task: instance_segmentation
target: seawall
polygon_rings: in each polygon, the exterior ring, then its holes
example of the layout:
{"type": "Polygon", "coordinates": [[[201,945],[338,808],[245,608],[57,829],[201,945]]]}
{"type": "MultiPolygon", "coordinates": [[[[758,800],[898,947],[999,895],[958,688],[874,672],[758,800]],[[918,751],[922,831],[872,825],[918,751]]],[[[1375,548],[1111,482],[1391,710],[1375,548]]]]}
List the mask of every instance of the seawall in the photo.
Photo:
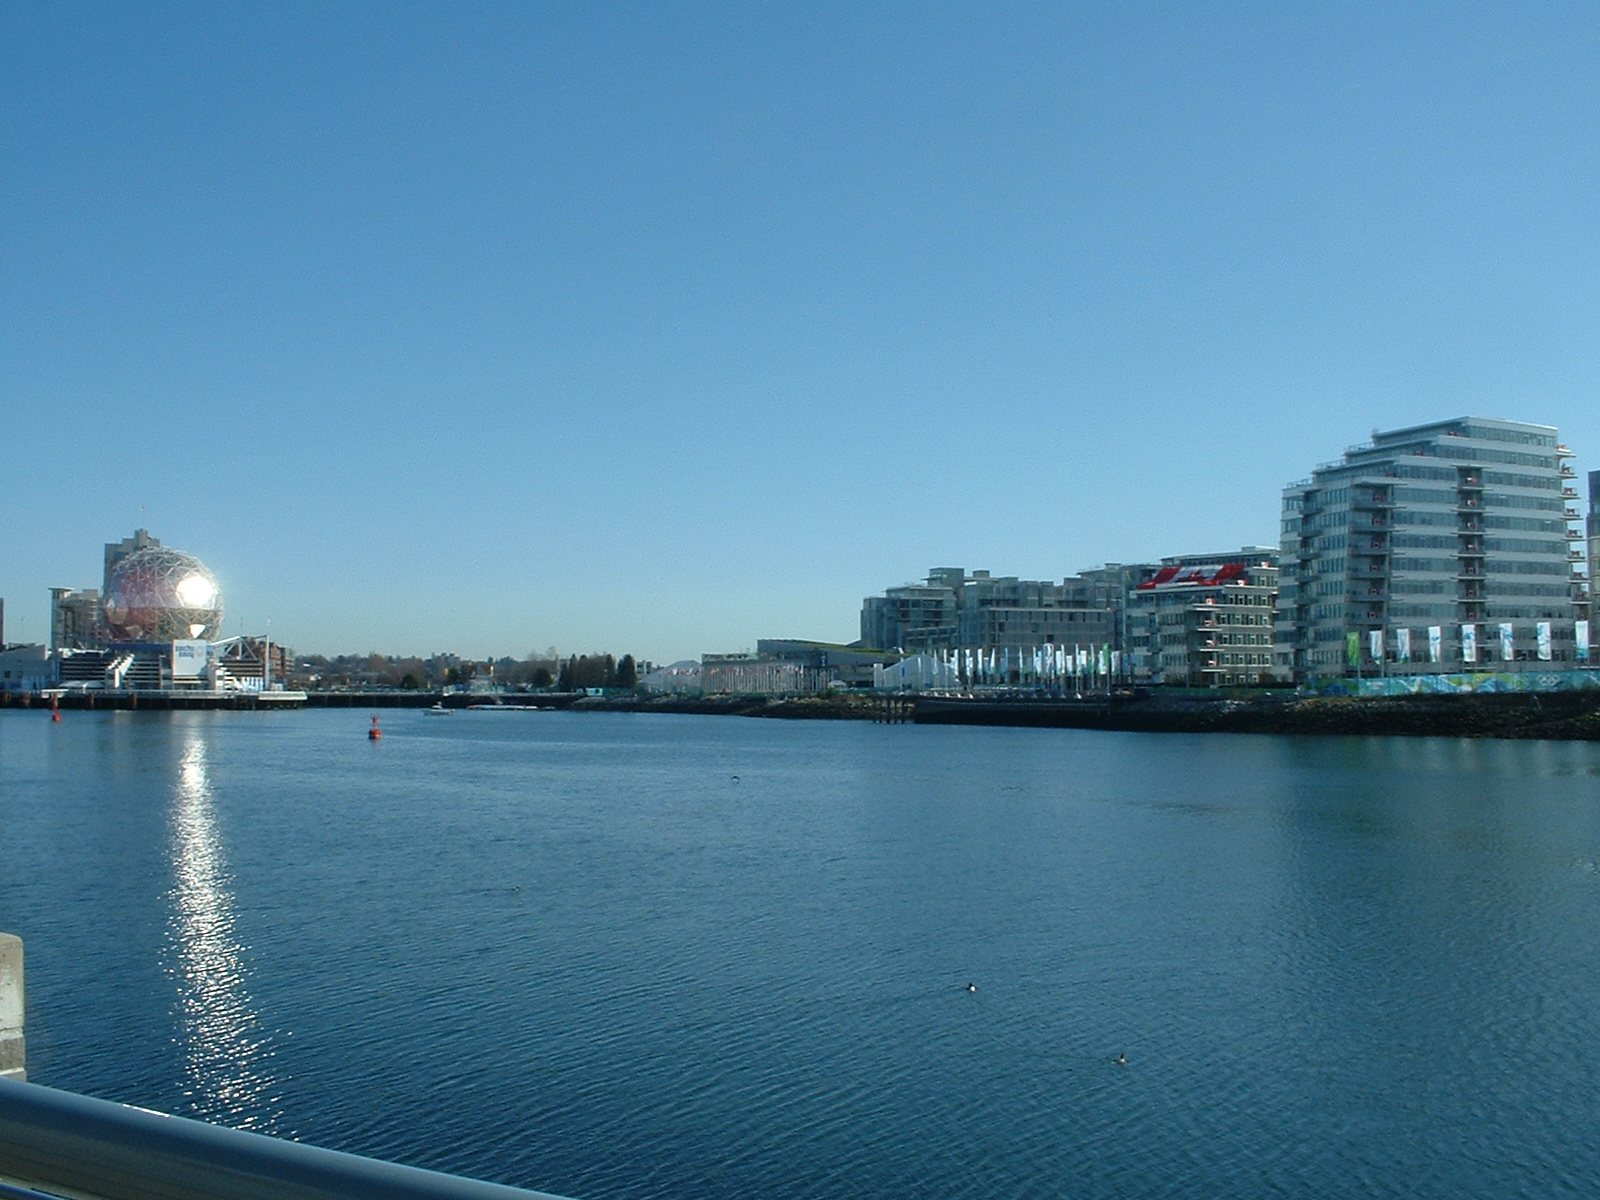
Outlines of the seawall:
{"type": "MultiPolygon", "coordinates": [[[[1155,732],[1474,737],[1600,740],[1600,692],[1439,694],[1384,697],[1304,697],[1282,692],[1212,696],[1154,691],[1147,694],[1084,698],[903,696],[853,692],[808,696],[585,695],[578,693],[451,694],[393,691],[311,691],[293,706],[365,709],[495,706],[583,712],[633,712],[762,717],[772,719],[870,720],[898,723],[1021,726],[1155,732]]],[[[200,708],[256,709],[269,707],[256,692],[216,698],[177,695],[77,693],[61,696],[60,707],[139,709],[200,708]]],[[[0,706],[49,708],[49,699],[38,694],[0,692],[0,706]]]]}
{"type": "Polygon", "coordinates": [[[1298,696],[1270,693],[1242,698],[1175,696],[1115,697],[1102,701],[1004,700],[921,697],[915,704],[914,719],[918,724],[979,724],[1093,728],[1123,731],[1526,738],[1600,741],[1600,695],[1584,693],[1440,695],[1359,698],[1298,696]]]}

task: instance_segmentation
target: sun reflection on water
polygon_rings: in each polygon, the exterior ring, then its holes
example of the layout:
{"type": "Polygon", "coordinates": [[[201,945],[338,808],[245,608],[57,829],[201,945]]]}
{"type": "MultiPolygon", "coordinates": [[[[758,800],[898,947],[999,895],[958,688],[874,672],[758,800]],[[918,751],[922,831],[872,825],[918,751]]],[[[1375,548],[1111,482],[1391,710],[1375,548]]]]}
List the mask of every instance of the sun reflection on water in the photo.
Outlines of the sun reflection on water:
{"type": "Polygon", "coordinates": [[[171,813],[171,853],[174,876],[167,938],[174,957],[185,1077],[184,1091],[197,1114],[241,1128],[271,1132],[281,1116],[270,1066],[272,1051],[252,1005],[246,984],[245,949],[236,939],[234,900],[207,773],[206,744],[201,731],[190,731],[183,749],[171,813]]]}

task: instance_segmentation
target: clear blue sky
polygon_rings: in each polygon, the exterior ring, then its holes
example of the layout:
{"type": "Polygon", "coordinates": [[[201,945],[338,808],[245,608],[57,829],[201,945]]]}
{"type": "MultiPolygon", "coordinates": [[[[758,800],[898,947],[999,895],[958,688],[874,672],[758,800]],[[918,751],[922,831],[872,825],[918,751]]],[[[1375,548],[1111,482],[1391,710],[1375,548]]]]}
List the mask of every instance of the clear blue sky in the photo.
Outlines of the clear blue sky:
{"type": "Polygon", "coordinates": [[[949,564],[1049,579],[1100,563],[1275,541],[1280,487],[1374,430],[1469,413],[1557,424],[1586,467],[1600,454],[1600,6],[1582,5],[695,4],[17,5],[0,6],[0,576],[11,639],[44,637],[49,585],[99,586],[101,544],[142,527],[212,565],[229,599],[228,633],[264,628],[303,651],[627,651],[660,661],[787,636],[853,639],[862,596],[949,564]]]}

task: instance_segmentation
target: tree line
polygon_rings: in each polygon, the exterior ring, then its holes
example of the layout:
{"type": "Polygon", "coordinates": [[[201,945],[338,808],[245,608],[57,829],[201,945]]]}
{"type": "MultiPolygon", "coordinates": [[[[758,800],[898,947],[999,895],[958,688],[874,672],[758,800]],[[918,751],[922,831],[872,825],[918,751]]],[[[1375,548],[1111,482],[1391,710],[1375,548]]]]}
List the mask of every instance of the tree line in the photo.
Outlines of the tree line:
{"type": "Polygon", "coordinates": [[[637,665],[632,655],[588,654],[560,658],[553,650],[521,659],[509,658],[473,660],[445,653],[428,657],[384,655],[376,652],[364,655],[308,655],[295,657],[291,680],[297,685],[323,689],[352,688],[390,688],[400,690],[437,691],[447,687],[493,686],[521,690],[555,689],[566,691],[594,688],[630,689],[637,686],[637,665]]]}
{"type": "Polygon", "coordinates": [[[572,656],[560,665],[556,683],[557,690],[570,691],[591,688],[631,689],[637,686],[637,670],[632,654],[626,654],[618,661],[609,654],[601,656],[572,656]]]}

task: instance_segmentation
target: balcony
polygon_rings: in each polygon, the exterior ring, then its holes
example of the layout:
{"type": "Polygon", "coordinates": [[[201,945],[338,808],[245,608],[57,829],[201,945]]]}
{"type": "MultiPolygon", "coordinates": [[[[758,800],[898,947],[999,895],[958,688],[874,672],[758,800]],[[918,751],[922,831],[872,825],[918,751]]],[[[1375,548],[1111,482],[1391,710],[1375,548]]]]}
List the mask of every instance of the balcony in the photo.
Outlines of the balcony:
{"type": "Polygon", "coordinates": [[[1576,472],[1570,465],[1563,463],[1559,468],[1559,475],[1565,478],[1576,478],[1576,472]]]}
{"type": "Polygon", "coordinates": [[[1584,557],[1584,551],[1574,548],[1567,551],[1567,557],[1569,561],[1581,561],[1584,557]]]}
{"type": "Polygon", "coordinates": [[[1572,451],[1565,445],[1558,444],[1555,449],[1555,453],[1558,458],[1569,458],[1574,456],[1572,451]]]}
{"type": "Polygon", "coordinates": [[[1571,541],[1583,540],[1586,537],[1583,531],[1570,529],[1566,531],[1566,538],[1571,541]]]}
{"type": "Polygon", "coordinates": [[[1565,519],[1569,521],[1575,521],[1581,519],[1581,515],[1578,509],[1574,508],[1565,508],[1564,513],[1565,519]]]}
{"type": "Polygon", "coordinates": [[[1579,499],[1577,489],[1570,487],[1565,487],[1561,489],[1560,495],[1564,499],[1579,499]]]}

